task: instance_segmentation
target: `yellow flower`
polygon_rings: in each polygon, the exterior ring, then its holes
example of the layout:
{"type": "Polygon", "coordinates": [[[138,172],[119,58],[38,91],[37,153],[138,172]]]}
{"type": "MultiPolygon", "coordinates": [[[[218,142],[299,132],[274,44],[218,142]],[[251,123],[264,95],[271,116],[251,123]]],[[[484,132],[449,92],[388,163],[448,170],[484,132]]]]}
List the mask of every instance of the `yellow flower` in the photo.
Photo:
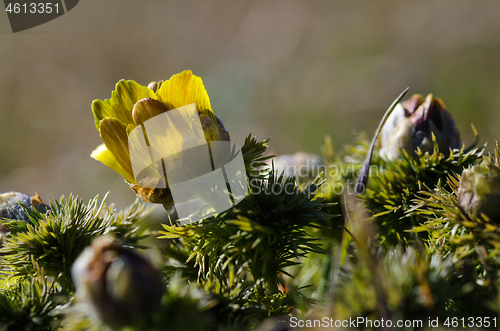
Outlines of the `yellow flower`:
{"type": "Polygon", "coordinates": [[[103,143],[94,150],[90,157],[100,161],[124,177],[131,187],[144,201],[154,203],[161,203],[169,207],[173,202],[169,188],[151,188],[151,185],[142,185],[135,180],[129,150],[129,135],[135,128],[151,118],[174,109],[195,103],[206,141],[229,141],[229,135],[219,118],[213,114],[208,95],[201,79],[188,70],[172,76],[169,80],[149,83],[149,87],[143,86],[131,80],[127,81],[122,80],[117,83],[116,88],[112,93],[111,98],[106,100],[93,100],[92,107],[96,126],[99,131],[103,143]]]}

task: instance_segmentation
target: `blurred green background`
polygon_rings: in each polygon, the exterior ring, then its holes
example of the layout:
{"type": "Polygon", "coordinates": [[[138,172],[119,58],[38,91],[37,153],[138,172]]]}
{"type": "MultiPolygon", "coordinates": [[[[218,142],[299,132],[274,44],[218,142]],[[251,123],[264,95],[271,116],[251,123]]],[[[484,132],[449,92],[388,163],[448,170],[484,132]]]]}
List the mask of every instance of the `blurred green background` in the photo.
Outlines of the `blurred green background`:
{"type": "Polygon", "coordinates": [[[249,132],[262,139],[272,136],[271,151],[280,154],[301,151],[319,153],[325,135],[330,134],[336,148],[354,139],[353,130],[373,133],[385,109],[405,87],[410,86],[413,93],[432,93],[443,100],[455,117],[466,144],[473,140],[470,122],[475,124],[484,142],[500,138],[500,2],[496,0],[471,1],[455,0],[425,1],[300,1],[290,0],[226,1],[82,0],[72,11],[51,22],[24,32],[12,34],[5,11],[0,17],[0,191],[20,191],[31,194],[36,191],[47,201],[73,192],[86,199],[110,191],[110,200],[122,207],[133,201],[135,197],[118,174],[88,156],[101,143],[90,108],[92,100],[109,98],[118,79],[132,79],[144,85],[153,80],[165,79],[188,68],[202,78],[210,96],[213,109],[227,127],[233,140],[241,144],[249,132]]]}

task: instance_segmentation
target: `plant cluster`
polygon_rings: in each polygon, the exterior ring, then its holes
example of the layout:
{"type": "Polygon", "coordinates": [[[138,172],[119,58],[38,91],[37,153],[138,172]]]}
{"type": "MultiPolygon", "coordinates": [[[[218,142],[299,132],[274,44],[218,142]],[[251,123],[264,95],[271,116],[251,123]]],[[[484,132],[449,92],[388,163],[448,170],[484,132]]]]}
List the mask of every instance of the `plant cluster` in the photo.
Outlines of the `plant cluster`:
{"type": "MultiPolygon", "coordinates": [[[[213,112],[201,79],[187,70],[165,81],[153,82],[147,88],[132,81],[120,81],[109,100],[95,100],[92,106],[97,128],[104,142],[91,155],[121,175],[140,198],[122,212],[97,197],[85,203],[74,194],[45,205],[38,196],[31,197],[18,193],[0,194],[0,330],[257,330],[266,331],[287,329],[291,318],[363,319],[374,321],[418,320],[481,317],[498,315],[500,279],[500,208],[495,204],[500,198],[500,146],[498,142],[494,154],[484,154],[485,147],[457,148],[460,140],[453,118],[440,99],[416,95],[399,104],[404,92],[390,107],[371,142],[362,134],[358,134],[356,144],[346,146],[341,153],[335,153],[328,137],[323,150],[326,171],[310,170],[306,174],[318,174],[314,179],[290,177],[275,170],[271,156],[265,153],[270,140],[259,141],[249,134],[241,150],[248,182],[248,194],[234,207],[195,222],[195,214],[181,220],[175,218],[171,188],[160,180],[159,168],[153,167],[146,178],[137,179],[130,160],[135,130],[152,118],[178,108],[197,111],[191,121],[199,123],[206,142],[230,140],[222,122],[213,112]],[[145,203],[163,204],[162,230],[149,230],[154,219],[145,203]]],[[[193,133],[181,138],[181,128],[171,150],[192,142],[193,133]]],[[[188,159],[180,158],[182,167],[192,167],[188,159]]]]}
{"type": "MultiPolygon", "coordinates": [[[[168,217],[159,234],[159,246],[151,246],[149,241],[155,233],[144,229],[139,223],[151,211],[141,202],[137,201],[124,211],[119,212],[96,197],[86,204],[74,195],[51,203],[46,214],[22,204],[18,206],[27,216],[28,220],[3,220],[2,224],[9,229],[0,252],[1,273],[0,312],[4,313],[1,323],[10,330],[96,330],[125,327],[106,318],[96,317],[85,308],[85,298],[81,298],[74,272],[77,264],[85,266],[77,268],[89,272],[89,281],[93,276],[100,277],[98,265],[106,253],[90,255],[91,263],[79,262],[79,257],[87,254],[88,246],[103,236],[110,236],[124,248],[156,254],[163,281],[161,288],[150,288],[154,292],[164,292],[159,307],[150,312],[146,319],[126,326],[125,329],[191,330],[206,329],[245,329],[256,326],[269,317],[287,316],[294,308],[306,310],[310,302],[298,288],[289,288],[284,279],[291,266],[299,264],[311,252],[324,254],[320,241],[310,233],[329,217],[323,210],[329,205],[314,195],[321,182],[317,179],[301,190],[293,178],[287,178],[265,167],[267,140],[260,142],[249,135],[242,150],[249,177],[250,192],[247,198],[234,208],[198,223],[182,226],[170,223],[168,217]]],[[[106,271],[105,278],[118,283],[126,276],[106,271]]],[[[89,286],[85,291],[91,293],[95,287],[89,286]]],[[[115,287],[109,284],[108,290],[115,287]]]]}

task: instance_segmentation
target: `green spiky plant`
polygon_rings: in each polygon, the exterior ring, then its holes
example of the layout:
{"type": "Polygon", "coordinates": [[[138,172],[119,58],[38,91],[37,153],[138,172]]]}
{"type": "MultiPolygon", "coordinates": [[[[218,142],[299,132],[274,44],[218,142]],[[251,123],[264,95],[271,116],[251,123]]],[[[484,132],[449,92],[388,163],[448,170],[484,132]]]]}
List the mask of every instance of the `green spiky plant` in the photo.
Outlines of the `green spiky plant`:
{"type": "MultiPolygon", "coordinates": [[[[164,265],[163,274],[167,282],[164,297],[158,312],[154,312],[147,322],[150,328],[163,329],[168,317],[169,330],[200,329],[240,329],[258,325],[264,319],[274,316],[283,316],[291,312],[293,308],[305,310],[310,302],[295,288],[288,288],[282,279],[290,267],[301,263],[301,258],[311,252],[324,253],[318,239],[308,233],[330,217],[322,210],[328,206],[322,199],[316,198],[314,193],[321,183],[318,179],[302,190],[293,178],[286,178],[265,167],[265,162],[269,157],[264,155],[269,140],[259,142],[249,135],[242,149],[252,193],[235,208],[209,219],[183,227],[165,224],[162,237],[169,237],[159,248],[164,265]],[[183,319],[175,317],[198,314],[204,318],[183,319]]],[[[74,285],[71,276],[71,266],[80,253],[98,236],[111,233],[127,247],[145,249],[147,239],[153,233],[140,229],[139,223],[151,210],[138,201],[122,212],[118,212],[96,197],[86,204],[74,195],[50,204],[49,212],[43,214],[24,205],[20,207],[30,220],[5,220],[1,223],[9,229],[1,249],[2,286],[0,293],[7,318],[19,315],[21,329],[31,328],[32,320],[40,324],[40,329],[88,330],[107,328],[63,305],[74,301],[74,285]],[[43,274],[43,285],[30,285],[43,274]],[[26,293],[13,288],[14,280],[26,293]],[[24,298],[24,294],[33,299],[30,304],[24,298]]]]}
{"type": "MultiPolygon", "coordinates": [[[[488,238],[490,245],[489,249],[484,249],[480,236],[471,233],[481,233],[480,227],[463,217],[464,211],[458,212],[456,193],[458,186],[457,180],[464,169],[477,164],[483,159],[484,146],[479,148],[472,147],[451,151],[446,155],[440,150],[436,137],[432,135],[432,149],[425,153],[418,149],[411,156],[409,151],[401,150],[399,158],[389,161],[376,153],[372,154],[377,142],[378,132],[371,143],[360,135],[356,146],[347,146],[343,154],[335,154],[328,139],[323,149],[323,154],[333,168],[344,170],[334,172],[327,179],[331,186],[339,184],[349,188],[354,186],[356,171],[360,173],[358,180],[363,180],[367,190],[359,191],[360,206],[368,212],[361,222],[374,227],[369,237],[361,241],[353,235],[351,222],[346,222],[348,236],[344,236],[342,251],[340,279],[334,286],[338,312],[349,312],[343,316],[374,316],[379,318],[388,315],[392,318],[404,316],[408,318],[418,317],[415,300],[422,301],[422,297],[418,298],[402,289],[394,290],[390,287],[398,283],[397,278],[419,279],[430,284],[437,281],[442,285],[434,284],[430,293],[445,300],[425,314],[444,317],[459,316],[492,315],[495,311],[492,302],[497,296],[497,283],[491,281],[498,276],[492,272],[491,263],[497,259],[497,251],[490,246],[495,237],[492,222],[485,225],[483,236],[488,238]],[[429,270],[430,257],[448,259],[441,268],[447,276],[440,280],[419,273],[429,270]],[[457,263],[457,256],[465,256],[478,254],[471,263],[457,263]],[[406,255],[417,256],[422,263],[419,267],[412,267],[406,255]],[[461,217],[464,223],[461,227],[449,221],[453,210],[455,220],[461,217]],[[360,251],[380,250],[385,253],[368,254],[360,255],[360,251]],[[452,184],[446,189],[440,184],[448,178],[452,184]],[[403,302],[414,307],[406,311],[399,306],[403,302]],[[456,252],[454,260],[450,255],[450,245],[454,245],[456,252]],[[448,251],[436,248],[444,243],[448,244],[448,251]],[[358,297],[362,294],[365,299],[352,301],[350,297],[358,297]],[[486,269],[479,266],[481,260],[487,264],[486,269]],[[363,177],[369,166],[372,174],[363,177]],[[434,193],[422,193],[430,188],[434,188],[434,193]],[[446,241],[452,232],[452,244],[446,241]],[[427,199],[419,198],[424,194],[428,194],[427,199]],[[398,296],[401,302],[391,300],[398,296]],[[402,258],[406,266],[399,265],[402,258]],[[348,272],[344,274],[341,268],[346,268],[348,272]],[[390,275],[397,269],[399,274],[390,275]],[[385,313],[379,310],[385,306],[385,313]],[[426,240],[428,231],[431,238],[426,240]],[[389,257],[398,256],[394,261],[389,257]],[[474,254],[474,246],[479,246],[474,254]],[[466,231],[463,226],[470,227],[466,231]],[[373,268],[374,263],[379,267],[373,268]]],[[[341,211],[349,219],[349,213],[346,209],[341,211]]],[[[343,203],[348,209],[350,203],[343,203]]],[[[416,288],[415,283],[408,288],[416,288]]]]}
{"type": "MultiPolygon", "coordinates": [[[[26,195],[0,195],[0,208],[10,208],[3,215],[15,215],[14,219],[0,219],[0,329],[13,330],[248,330],[256,328],[267,331],[287,324],[291,317],[296,318],[323,316],[334,319],[365,317],[369,319],[416,319],[482,316],[498,314],[500,279],[498,256],[500,232],[497,221],[479,213],[466,211],[458,196],[462,170],[482,161],[484,148],[458,149],[445,153],[434,136],[428,140],[427,152],[403,150],[395,161],[378,156],[377,134],[371,144],[364,134],[358,134],[356,144],[346,146],[341,154],[334,153],[331,141],[327,139],[323,151],[327,166],[326,171],[310,182],[289,178],[274,170],[270,156],[265,154],[270,139],[260,141],[249,135],[241,149],[250,190],[246,198],[233,208],[196,223],[180,226],[166,211],[161,220],[163,231],[147,230],[150,208],[138,200],[121,213],[97,197],[86,203],[74,195],[54,201],[46,208],[35,209],[26,195]],[[115,306],[123,308],[133,307],[143,315],[140,319],[114,320],[109,313],[115,306]],[[158,304],[144,314],[137,302],[145,303],[136,288],[158,298],[158,304]],[[22,196],[24,205],[2,200],[13,196],[22,196]],[[367,184],[366,190],[360,191],[355,179],[367,184]],[[149,284],[148,277],[157,272],[161,276],[149,284]],[[343,187],[341,194],[334,189],[337,184],[343,187]],[[84,274],[73,278],[75,269],[84,274]],[[353,190],[359,201],[352,200],[353,190]]],[[[168,212],[172,206],[168,188],[141,189],[128,162],[129,151],[125,143],[133,129],[152,117],[177,107],[195,104],[207,141],[230,139],[228,133],[213,112],[201,80],[187,71],[146,87],[131,81],[120,81],[110,100],[93,102],[96,125],[104,142],[92,155],[124,177],[130,186],[144,201],[162,204],[168,212]]],[[[495,155],[487,158],[490,166],[500,168],[500,154],[498,145],[495,155]]],[[[378,133],[402,95],[393,104],[381,122],[378,133]]]]}
{"type": "MultiPolygon", "coordinates": [[[[453,151],[446,155],[440,152],[438,145],[434,138],[432,153],[424,153],[419,149],[414,156],[402,149],[400,159],[389,162],[380,157],[377,153],[373,154],[370,164],[370,174],[368,178],[366,190],[360,197],[379,228],[378,237],[382,245],[389,247],[396,245],[401,241],[405,242],[412,239],[411,233],[405,232],[427,220],[423,218],[416,214],[409,216],[407,212],[416,206],[414,200],[418,192],[427,187],[434,187],[441,182],[450,174],[460,174],[463,169],[479,162],[482,158],[484,147],[478,148],[471,147],[453,151]]],[[[356,145],[347,145],[342,153],[335,154],[328,141],[323,148],[324,155],[330,155],[330,168],[335,169],[332,176],[327,178],[327,187],[332,188],[338,186],[354,190],[354,184],[369,150],[370,143],[364,135],[360,135],[356,145]]],[[[340,201],[340,196],[332,190],[323,193],[334,201],[340,201]]]]}
{"type": "MultiPolygon", "coordinates": [[[[500,238],[500,229],[496,219],[492,219],[486,214],[475,215],[467,211],[459,201],[458,194],[462,178],[459,174],[449,175],[445,183],[437,185],[433,188],[429,188],[420,192],[419,196],[414,199],[415,208],[408,214],[426,215],[426,222],[412,230],[429,232],[429,241],[431,249],[446,255],[452,255],[455,260],[471,257],[480,264],[484,263],[482,269],[483,273],[490,269],[488,262],[491,258],[495,258],[498,253],[500,238]],[[481,251],[489,252],[485,256],[481,251]]],[[[497,143],[495,153],[485,158],[484,162],[490,166],[498,168],[500,164],[499,148],[500,144],[497,143]]],[[[492,264],[496,265],[495,259],[491,259],[492,264]]]]}
{"type": "Polygon", "coordinates": [[[148,213],[147,207],[137,201],[123,212],[116,213],[112,206],[106,208],[105,203],[106,197],[99,205],[98,196],[86,204],[76,197],[70,195],[68,199],[62,198],[50,205],[50,212],[44,215],[23,205],[23,209],[29,218],[29,223],[22,220],[13,220],[2,223],[9,229],[10,234],[4,241],[1,251],[2,260],[0,264],[8,266],[8,273],[18,276],[33,272],[32,258],[34,258],[44,269],[47,275],[55,277],[61,275],[60,283],[66,287],[72,288],[70,273],[73,263],[86,246],[90,244],[93,238],[109,233],[114,234],[128,245],[136,245],[149,234],[140,231],[136,223],[148,213]]]}
{"type": "Polygon", "coordinates": [[[336,315],[340,318],[345,319],[363,317],[373,320],[378,320],[382,318],[396,320],[425,320],[437,317],[456,316],[451,307],[454,301],[464,296],[458,284],[450,285],[456,277],[451,259],[443,259],[438,255],[429,255],[412,247],[404,251],[402,247],[383,253],[379,252],[368,260],[358,257],[361,262],[356,264],[346,263],[345,270],[341,275],[338,288],[335,294],[336,300],[334,308],[336,315]],[[376,271],[382,281],[377,283],[369,263],[375,259],[378,260],[379,266],[376,271]],[[385,302],[385,311],[380,310],[381,302],[385,302]],[[378,293],[385,293],[381,299],[377,292],[377,288],[379,289],[378,293]]]}
{"type": "MultiPolygon", "coordinates": [[[[305,301],[296,289],[283,293],[284,284],[279,275],[288,274],[287,268],[300,263],[300,259],[311,252],[325,253],[318,241],[307,232],[329,217],[322,210],[326,205],[322,199],[315,199],[314,193],[320,184],[316,179],[302,191],[293,178],[285,178],[271,170],[261,169],[265,142],[256,145],[254,140],[248,138],[245,145],[256,146],[251,154],[249,146],[242,149],[246,164],[256,165],[263,171],[249,171],[250,178],[249,183],[250,192],[247,197],[234,208],[209,219],[182,227],[163,224],[162,238],[175,239],[169,247],[164,248],[178,263],[191,262],[191,268],[197,270],[197,280],[209,288],[213,288],[220,301],[233,302],[235,319],[241,320],[241,314],[253,319],[257,316],[276,316],[289,312],[294,304],[303,304],[305,301]]],[[[190,271],[192,279],[194,274],[190,271]]]]}
{"type": "MultiPolygon", "coordinates": [[[[460,174],[449,175],[444,184],[440,183],[433,188],[426,188],[414,200],[415,207],[407,213],[424,217],[426,221],[412,229],[412,232],[423,232],[428,234],[427,244],[431,253],[451,258],[458,265],[462,266],[461,284],[470,287],[472,306],[480,307],[480,313],[489,312],[498,312],[497,306],[491,303],[496,300],[498,291],[500,268],[498,257],[500,246],[500,229],[497,218],[483,213],[473,213],[468,210],[469,204],[460,201],[460,192],[464,179],[460,174]]],[[[500,144],[497,142],[494,154],[485,156],[481,167],[492,167],[498,169],[500,165],[500,144]]],[[[465,302],[461,303],[471,311],[471,307],[465,302]]],[[[474,167],[467,169],[472,172],[474,167]]],[[[495,185],[492,189],[499,189],[495,185]]]]}
{"type": "Polygon", "coordinates": [[[478,162],[481,158],[483,149],[473,149],[467,152],[463,149],[451,153],[447,156],[439,152],[439,147],[434,140],[434,149],[432,154],[417,152],[417,159],[413,158],[404,150],[401,159],[388,163],[379,160],[379,175],[370,178],[366,192],[362,197],[366,207],[371,212],[380,230],[379,237],[382,243],[394,246],[401,240],[406,241],[412,239],[405,231],[426,221],[426,219],[415,215],[408,217],[407,211],[414,207],[414,199],[417,193],[425,187],[434,187],[449,174],[460,174],[462,169],[478,162]]]}
{"type": "Polygon", "coordinates": [[[57,278],[54,282],[50,282],[42,267],[32,257],[30,266],[33,272],[29,274],[17,277],[1,278],[0,293],[0,325],[10,330],[49,330],[56,327],[60,317],[54,316],[53,313],[61,303],[67,301],[66,297],[58,283],[57,278]]]}
{"type": "MultiPolygon", "coordinates": [[[[309,253],[324,254],[318,238],[311,235],[313,229],[324,225],[331,217],[325,211],[330,205],[314,195],[321,183],[319,178],[303,188],[294,180],[267,168],[266,161],[273,156],[264,156],[269,140],[259,141],[249,135],[241,149],[249,182],[250,192],[237,207],[200,222],[181,227],[175,225],[169,216],[165,214],[163,241],[156,254],[163,263],[162,272],[166,287],[155,291],[164,293],[159,309],[129,327],[164,329],[169,315],[169,329],[218,329],[239,330],[255,326],[268,317],[286,315],[295,309],[306,308],[309,302],[296,288],[289,288],[283,279],[292,266],[300,264],[309,253]],[[173,315],[189,316],[197,313],[206,317],[186,321],[173,315]]],[[[148,265],[130,250],[152,250],[147,240],[152,233],[139,226],[139,221],[150,212],[139,201],[120,214],[96,198],[85,204],[77,197],[72,195],[50,204],[44,213],[25,205],[16,206],[9,199],[7,215],[16,215],[19,219],[3,220],[0,228],[3,241],[0,264],[2,283],[1,294],[8,303],[19,293],[8,289],[14,279],[28,279],[42,273],[48,276],[47,281],[62,293],[59,309],[51,306],[49,314],[58,317],[50,324],[42,322],[44,329],[97,329],[122,325],[110,313],[94,314],[95,309],[113,309],[112,290],[130,300],[130,295],[120,290],[120,286],[134,286],[129,277],[135,264],[148,265]],[[103,293],[99,284],[106,284],[107,279],[98,279],[109,273],[119,278],[103,293]],[[72,274],[77,263],[79,268],[77,291],[72,274]],[[108,305],[97,302],[90,306],[84,300],[108,300],[108,305]],[[108,237],[95,241],[104,235],[112,235],[116,243],[110,244],[108,237]],[[86,306],[88,311],[78,315],[76,308],[86,306]],[[92,255],[89,261],[78,258],[92,255]],[[37,260],[37,270],[32,260],[37,260]]],[[[125,178],[132,189],[146,202],[161,203],[169,212],[172,200],[169,189],[146,189],[138,184],[133,176],[127,140],[133,129],[151,118],[173,108],[195,104],[207,141],[230,139],[222,123],[212,112],[209,100],[200,78],[187,71],[146,87],[131,81],[120,81],[109,100],[95,100],[92,105],[96,124],[104,143],[92,153],[92,157],[106,164],[125,178]]],[[[31,289],[27,296],[37,295],[31,289]]],[[[19,327],[29,329],[30,323],[19,327]]]]}

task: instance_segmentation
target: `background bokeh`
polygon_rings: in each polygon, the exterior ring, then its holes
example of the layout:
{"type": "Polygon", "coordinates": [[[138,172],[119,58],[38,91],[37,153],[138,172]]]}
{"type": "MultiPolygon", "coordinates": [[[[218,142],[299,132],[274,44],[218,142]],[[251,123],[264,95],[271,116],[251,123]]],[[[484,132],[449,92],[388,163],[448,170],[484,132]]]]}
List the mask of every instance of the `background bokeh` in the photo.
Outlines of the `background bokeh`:
{"type": "Polygon", "coordinates": [[[133,79],[142,84],[165,78],[189,68],[204,80],[214,111],[223,121],[235,142],[241,143],[250,132],[262,139],[272,136],[271,150],[279,154],[301,151],[319,153],[325,135],[330,134],[336,148],[354,139],[353,130],[373,133],[385,109],[405,87],[410,86],[413,93],[431,93],[441,98],[454,115],[465,142],[472,142],[471,121],[475,124],[484,142],[500,138],[500,2],[496,0],[385,1],[279,0],[234,1],[82,0],[72,11],[58,19],[28,31],[12,34],[5,11],[0,16],[0,191],[38,192],[47,201],[73,192],[86,199],[110,191],[110,200],[123,208],[135,199],[118,174],[88,156],[100,142],[90,107],[92,100],[109,98],[118,79],[133,79]]]}

